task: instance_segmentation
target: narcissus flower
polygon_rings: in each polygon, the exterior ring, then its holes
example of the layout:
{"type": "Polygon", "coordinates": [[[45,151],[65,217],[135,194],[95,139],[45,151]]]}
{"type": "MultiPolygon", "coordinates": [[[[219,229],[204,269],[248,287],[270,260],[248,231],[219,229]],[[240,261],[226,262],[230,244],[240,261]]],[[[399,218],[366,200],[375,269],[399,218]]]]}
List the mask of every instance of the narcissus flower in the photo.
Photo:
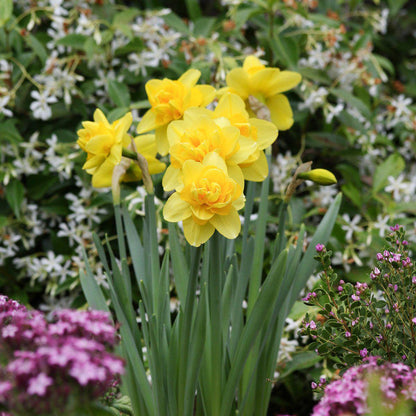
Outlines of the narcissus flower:
{"type": "Polygon", "coordinates": [[[244,206],[243,182],[239,182],[239,178],[230,177],[225,161],[214,151],[205,156],[202,162],[191,160],[185,161],[182,168],[181,182],[174,193],[170,196],[163,209],[164,218],[170,222],[183,221],[184,234],[187,241],[194,246],[199,246],[207,241],[217,229],[226,238],[232,239],[237,237],[241,228],[241,223],[237,211],[244,206]]]}
{"type": "Polygon", "coordinates": [[[163,182],[164,190],[169,191],[175,189],[181,174],[180,170],[187,160],[202,162],[208,153],[215,152],[225,161],[228,170],[235,177],[239,177],[239,182],[243,182],[243,174],[238,165],[248,159],[256,150],[256,143],[240,134],[240,130],[236,127],[231,125],[230,121],[224,117],[215,118],[213,112],[209,110],[200,108],[191,108],[185,112],[183,120],[174,121],[170,123],[167,133],[170,147],[170,154],[171,164],[164,175],[163,182]]]}
{"type": "Polygon", "coordinates": [[[287,97],[282,93],[289,90],[297,85],[301,80],[301,74],[291,71],[281,71],[277,68],[268,68],[264,66],[256,56],[248,56],[245,60],[242,68],[236,68],[231,70],[226,76],[227,90],[238,95],[246,101],[251,95],[269,108],[271,115],[271,120],[279,130],[287,130],[293,125],[293,114],[287,97]]]}
{"type": "Polygon", "coordinates": [[[278,134],[278,130],[274,124],[270,122],[256,118],[250,118],[246,110],[244,101],[236,94],[227,93],[221,97],[216,108],[213,113],[214,117],[224,117],[230,121],[232,125],[238,128],[243,137],[249,139],[254,146],[251,153],[245,160],[238,163],[246,180],[255,181],[259,182],[264,180],[268,174],[268,165],[266,157],[263,150],[270,146],[276,139],[278,134]]]}
{"type": "Polygon", "coordinates": [[[183,74],[178,80],[171,80],[166,78],[162,80],[154,79],[147,82],[145,87],[151,107],[144,115],[136,130],[139,134],[147,132],[155,129],[158,152],[162,155],[166,155],[169,150],[169,144],[166,133],[167,127],[171,121],[181,119],[186,109],[193,107],[204,107],[214,99],[215,95],[215,90],[212,86],[206,85],[196,85],[201,74],[199,70],[191,69],[183,74]]]}
{"type": "Polygon", "coordinates": [[[104,187],[111,186],[111,179],[114,166],[121,162],[122,154],[122,149],[129,146],[131,139],[127,132],[132,122],[132,117],[131,113],[127,113],[126,115],[110,124],[101,110],[97,109],[94,113],[94,121],[86,121],[82,123],[83,129],[78,130],[78,144],[87,154],[87,159],[83,167],[88,173],[92,175],[92,185],[95,187],[104,187]]]}

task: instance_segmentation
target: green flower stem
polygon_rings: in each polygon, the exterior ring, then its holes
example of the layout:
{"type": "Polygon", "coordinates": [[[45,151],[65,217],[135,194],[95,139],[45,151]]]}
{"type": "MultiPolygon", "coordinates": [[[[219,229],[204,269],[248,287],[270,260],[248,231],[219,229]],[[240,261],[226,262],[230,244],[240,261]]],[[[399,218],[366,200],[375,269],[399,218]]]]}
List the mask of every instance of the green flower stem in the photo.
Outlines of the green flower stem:
{"type": "Polygon", "coordinates": [[[158,310],[159,288],[158,281],[159,283],[160,267],[157,233],[156,209],[154,201],[154,196],[150,194],[145,196],[146,228],[143,241],[145,248],[145,253],[147,253],[148,259],[148,263],[150,266],[149,271],[152,278],[151,283],[151,288],[148,288],[149,292],[149,296],[151,299],[152,311],[148,311],[159,317],[158,310]]]}
{"type": "Polygon", "coordinates": [[[132,139],[131,144],[134,149],[134,151],[124,148],[122,150],[122,156],[130,159],[134,161],[139,167],[142,173],[142,178],[144,186],[148,194],[154,194],[154,189],[153,182],[150,175],[148,165],[146,158],[137,151],[134,140],[132,139]]]}

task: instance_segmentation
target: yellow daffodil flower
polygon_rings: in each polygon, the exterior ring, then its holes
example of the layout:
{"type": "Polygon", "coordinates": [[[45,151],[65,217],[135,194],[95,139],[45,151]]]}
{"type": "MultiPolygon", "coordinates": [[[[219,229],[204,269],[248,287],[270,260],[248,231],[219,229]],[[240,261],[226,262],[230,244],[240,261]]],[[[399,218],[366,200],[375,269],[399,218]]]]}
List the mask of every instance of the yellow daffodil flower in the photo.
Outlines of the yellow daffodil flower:
{"type": "Polygon", "coordinates": [[[83,129],[78,130],[78,144],[87,154],[87,159],[83,167],[88,173],[92,175],[92,185],[95,187],[104,187],[111,186],[111,179],[114,166],[121,162],[122,154],[122,149],[129,146],[131,139],[127,132],[132,122],[132,117],[131,113],[127,113],[126,115],[110,124],[101,110],[97,109],[94,113],[94,121],[86,121],[82,123],[83,129]]]}
{"type": "Polygon", "coordinates": [[[243,100],[247,101],[250,95],[262,103],[266,105],[270,111],[271,120],[279,130],[287,130],[293,125],[293,114],[287,97],[282,93],[289,90],[297,85],[301,80],[301,74],[291,71],[281,71],[277,68],[268,68],[264,66],[256,56],[248,56],[245,60],[242,68],[236,68],[231,70],[226,76],[227,90],[240,96],[243,100]]]}
{"type": "Polygon", "coordinates": [[[183,120],[174,121],[170,123],[167,133],[170,149],[170,156],[171,164],[166,171],[162,183],[166,191],[176,189],[181,175],[180,171],[186,161],[191,160],[198,162],[202,162],[208,153],[215,152],[226,162],[228,170],[235,176],[239,176],[241,181],[243,181],[243,175],[241,169],[237,165],[247,160],[252,153],[256,151],[256,143],[246,137],[240,135],[240,130],[236,127],[231,125],[231,123],[226,117],[220,117],[214,118],[212,111],[200,108],[192,108],[185,111],[183,120]]]}
{"type": "Polygon", "coordinates": [[[227,93],[221,97],[216,108],[213,113],[214,117],[224,117],[230,121],[232,125],[238,128],[241,135],[251,140],[254,145],[252,153],[243,161],[238,163],[246,180],[261,182],[268,176],[268,165],[266,157],[263,150],[270,146],[276,139],[279,132],[273,123],[255,118],[250,118],[246,110],[244,101],[236,94],[227,93]]]}
{"type": "Polygon", "coordinates": [[[145,86],[146,91],[151,107],[144,115],[138,126],[137,131],[139,134],[147,132],[151,130],[155,130],[158,152],[162,155],[166,155],[169,150],[169,143],[167,137],[167,126],[171,121],[181,119],[186,109],[193,107],[204,107],[214,99],[215,95],[215,90],[212,86],[206,85],[196,85],[201,74],[199,70],[191,69],[186,72],[177,80],[171,80],[166,78],[162,80],[154,79],[147,82],[145,86]]]}
{"type": "MultiPolygon", "coordinates": [[[[134,138],[135,145],[138,153],[140,153],[147,160],[149,174],[151,175],[163,172],[166,167],[165,163],[161,162],[156,158],[157,150],[155,136],[154,134],[146,134],[134,138]]],[[[138,181],[142,179],[142,172],[140,168],[137,163],[132,162],[125,175],[123,176],[122,181],[125,182],[138,181]]]]}
{"type": "Polygon", "coordinates": [[[182,167],[182,174],[180,178],[180,183],[175,192],[170,196],[165,205],[163,211],[164,218],[170,222],[183,221],[184,234],[187,241],[194,246],[199,246],[207,241],[217,229],[226,238],[232,239],[237,237],[241,228],[240,218],[237,211],[244,206],[243,183],[240,179],[230,176],[225,161],[216,151],[206,154],[202,162],[191,160],[185,161],[182,167]]]}

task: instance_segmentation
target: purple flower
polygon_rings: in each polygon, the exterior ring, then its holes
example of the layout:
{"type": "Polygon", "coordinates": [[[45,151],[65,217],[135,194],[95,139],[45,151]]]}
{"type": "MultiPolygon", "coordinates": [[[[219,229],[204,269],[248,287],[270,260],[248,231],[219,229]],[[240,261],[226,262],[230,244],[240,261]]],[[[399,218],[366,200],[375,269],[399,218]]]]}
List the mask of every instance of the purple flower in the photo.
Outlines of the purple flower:
{"type": "Polygon", "coordinates": [[[351,333],[348,331],[345,332],[345,337],[347,338],[351,337],[351,333]]]}
{"type": "Polygon", "coordinates": [[[316,251],[318,252],[322,252],[325,248],[326,247],[322,244],[317,244],[315,247],[316,251]]]}
{"type": "Polygon", "coordinates": [[[53,380],[50,377],[43,373],[41,373],[36,376],[32,378],[29,380],[27,392],[31,395],[35,394],[40,396],[44,396],[46,394],[47,388],[53,384],[53,380]]]}
{"type": "MultiPolygon", "coordinates": [[[[363,415],[368,413],[367,400],[369,380],[375,375],[380,381],[380,387],[381,399],[385,407],[390,407],[399,399],[406,399],[412,402],[413,406],[416,401],[416,371],[402,363],[398,364],[394,364],[387,362],[378,366],[376,357],[367,357],[365,363],[359,366],[349,368],[343,375],[341,379],[336,380],[328,384],[325,388],[324,395],[319,403],[314,407],[312,416],[338,416],[346,414],[363,415]]],[[[362,349],[359,354],[363,357],[367,354],[367,349],[362,349]]]]}
{"type": "Polygon", "coordinates": [[[0,367],[0,406],[12,414],[41,414],[72,413],[73,408],[63,409],[61,403],[68,403],[68,406],[76,406],[80,403],[92,401],[103,395],[113,383],[114,379],[124,372],[124,362],[112,353],[117,340],[116,328],[112,324],[108,315],[101,311],[60,310],[55,312],[49,321],[42,312],[31,311],[4,296],[0,296],[0,353],[7,363],[5,367],[0,367]]]}
{"type": "Polygon", "coordinates": [[[360,350],[360,352],[359,352],[361,357],[364,358],[368,355],[368,352],[366,348],[362,348],[364,349],[360,350]]]}
{"type": "Polygon", "coordinates": [[[382,261],[384,257],[383,256],[381,253],[377,253],[376,258],[377,256],[377,260],[382,261]]]}

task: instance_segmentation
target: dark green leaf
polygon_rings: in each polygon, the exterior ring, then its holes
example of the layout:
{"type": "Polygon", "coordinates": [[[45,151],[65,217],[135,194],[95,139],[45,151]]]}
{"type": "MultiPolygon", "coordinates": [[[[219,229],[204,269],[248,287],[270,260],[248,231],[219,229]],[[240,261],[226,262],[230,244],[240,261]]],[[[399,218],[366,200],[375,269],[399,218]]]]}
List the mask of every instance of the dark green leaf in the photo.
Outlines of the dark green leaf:
{"type": "Polygon", "coordinates": [[[72,33],[56,41],[56,45],[58,45],[67,46],[75,49],[84,50],[84,47],[85,43],[89,37],[85,35],[80,34],[72,33]]]}
{"type": "Polygon", "coordinates": [[[13,8],[13,0],[1,0],[0,3],[0,27],[4,25],[10,18],[12,16],[13,8]]]}
{"type": "Polygon", "coordinates": [[[383,189],[388,183],[388,177],[392,176],[395,178],[402,172],[405,167],[405,162],[401,155],[397,153],[391,155],[380,165],[376,169],[374,174],[373,187],[372,191],[374,195],[375,194],[383,189]]]}
{"type": "Polygon", "coordinates": [[[25,189],[22,183],[18,179],[14,179],[6,186],[6,199],[14,214],[19,220],[20,217],[21,206],[24,197],[25,189]]]}
{"type": "Polygon", "coordinates": [[[108,80],[108,93],[111,99],[116,106],[121,107],[129,107],[130,103],[130,94],[127,86],[120,82],[113,80],[108,80]]]}

